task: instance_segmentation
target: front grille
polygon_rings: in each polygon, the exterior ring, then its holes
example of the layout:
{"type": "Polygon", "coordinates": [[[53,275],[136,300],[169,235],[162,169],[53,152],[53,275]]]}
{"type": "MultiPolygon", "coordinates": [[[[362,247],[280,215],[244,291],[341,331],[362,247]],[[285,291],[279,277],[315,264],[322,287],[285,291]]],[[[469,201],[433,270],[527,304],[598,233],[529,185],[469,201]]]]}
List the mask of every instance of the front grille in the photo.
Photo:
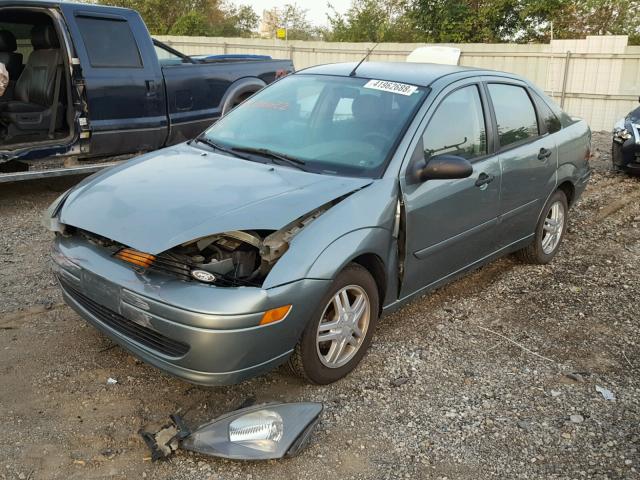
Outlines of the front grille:
{"type": "Polygon", "coordinates": [[[193,280],[190,273],[191,271],[191,267],[185,259],[180,257],[180,256],[169,253],[162,253],[156,256],[155,261],[147,268],[150,270],[159,272],[174,276],[186,281],[190,281],[193,280]]]}
{"type": "MultiPolygon", "coordinates": [[[[139,273],[154,272],[170,276],[184,281],[195,282],[191,274],[192,269],[197,268],[189,256],[171,251],[164,252],[156,255],[152,255],[138,251],[116,242],[83,230],[78,230],[82,236],[94,244],[108,250],[113,257],[125,263],[139,273]]],[[[217,279],[213,287],[236,287],[247,286],[260,287],[262,283],[244,278],[237,278],[235,274],[229,275],[216,274],[217,279]]]]}
{"type": "Polygon", "coordinates": [[[99,304],[81,293],[62,278],[58,278],[61,284],[66,293],[85,309],[103,323],[127,337],[158,352],[171,357],[180,357],[186,354],[189,350],[189,345],[169,338],[155,331],[140,325],[99,304]]]}
{"type": "Polygon", "coordinates": [[[152,255],[137,251],[130,248],[125,247],[117,250],[113,255],[120,260],[132,265],[134,269],[140,272],[149,271],[153,271],[170,275],[186,281],[191,281],[192,279],[190,274],[191,268],[189,261],[185,256],[176,255],[171,253],[163,253],[156,255],[152,255]]]}

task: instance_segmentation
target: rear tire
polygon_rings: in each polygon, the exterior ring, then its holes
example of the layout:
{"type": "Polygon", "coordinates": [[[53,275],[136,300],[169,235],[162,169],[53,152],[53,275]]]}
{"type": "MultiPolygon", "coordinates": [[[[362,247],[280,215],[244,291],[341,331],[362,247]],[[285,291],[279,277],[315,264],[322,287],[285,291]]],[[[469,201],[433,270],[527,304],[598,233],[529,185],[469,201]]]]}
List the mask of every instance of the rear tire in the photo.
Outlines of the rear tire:
{"type": "Polygon", "coordinates": [[[567,227],[568,217],[568,204],[566,195],[563,191],[557,190],[550,198],[546,204],[536,227],[535,235],[533,243],[521,250],[516,252],[516,256],[523,262],[531,264],[546,264],[550,262],[556,254],[559,248],[567,227]]]}
{"type": "Polygon", "coordinates": [[[612,169],[616,172],[623,172],[625,171],[624,167],[622,151],[621,150],[621,146],[616,144],[615,142],[612,142],[611,155],[612,169]]]}
{"type": "Polygon", "coordinates": [[[314,384],[329,384],[342,378],[352,371],[359,363],[369,347],[378,318],[379,306],[378,290],[374,279],[366,269],[357,264],[349,264],[335,279],[304,331],[289,360],[289,366],[293,373],[314,384]]]}
{"type": "Polygon", "coordinates": [[[222,115],[225,115],[239,105],[249,98],[257,92],[245,92],[233,98],[225,104],[223,108],[222,115]]]}

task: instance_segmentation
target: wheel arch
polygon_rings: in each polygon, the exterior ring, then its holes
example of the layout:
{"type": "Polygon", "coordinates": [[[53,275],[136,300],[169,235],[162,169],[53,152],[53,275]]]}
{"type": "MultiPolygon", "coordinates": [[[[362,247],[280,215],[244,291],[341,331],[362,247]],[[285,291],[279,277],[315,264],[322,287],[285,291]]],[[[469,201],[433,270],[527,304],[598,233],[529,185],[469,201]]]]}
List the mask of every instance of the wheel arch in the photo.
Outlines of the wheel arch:
{"type": "Polygon", "coordinates": [[[385,304],[386,296],[389,290],[390,268],[394,268],[390,261],[385,261],[391,250],[391,235],[389,231],[383,228],[367,228],[353,231],[337,239],[320,254],[309,270],[307,277],[311,278],[334,279],[349,263],[355,263],[366,269],[372,276],[378,288],[380,309],[385,304]]]}
{"type": "Polygon", "coordinates": [[[380,256],[374,253],[364,253],[352,259],[349,263],[355,263],[366,269],[372,276],[377,286],[379,297],[379,315],[382,311],[382,308],[387,290],[387,276],[384,262],[380,257],[380,256]]]}
{"type": "Polygon", "coordinates": [[[566,180],[558,185],[557,189],[563,192],[567,198],[568,206],[572,207],[575,200],[575,186],[570,180],[566,180]]]}
{"type": "Polygon", "coordinates": [[[265,87],[267,84],[259,78],[255,77],[245,77],[234,82],[227,90],[224,95],[222,102],[222,115],[224,115],[230,111],[233,107],[234,101],[243,95],[249,94],[253,94],[265,87]]]}
{"type": "Polygon", "coordinates": [[[561,190],[566,195],[569,207],[572,206],[576,198],[576,190],[575,186],[579,179],[579,172],[577,167],[571,163],[566,163],[559,166],[557,173],[557,186],[550,196],[558,190],[561,190]]]}

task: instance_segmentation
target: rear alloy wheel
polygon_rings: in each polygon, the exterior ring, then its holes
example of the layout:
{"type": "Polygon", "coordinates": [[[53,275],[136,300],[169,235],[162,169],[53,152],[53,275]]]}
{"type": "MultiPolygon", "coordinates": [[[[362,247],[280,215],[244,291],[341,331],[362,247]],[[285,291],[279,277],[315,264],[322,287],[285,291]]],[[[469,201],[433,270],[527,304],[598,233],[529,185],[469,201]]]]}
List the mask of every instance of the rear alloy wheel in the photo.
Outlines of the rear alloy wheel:
{"type": "Polygon", "coordinates": [[[550,262],[557,252],[562,239],[566,230],[568,211],[568,204],[566,196],[561,190],[557,190],[551,197],[545,206],[543,213],[538,223],[533,243],[524,249],[518,252],[518,256],[524,261],[528,263],[539,264],[545,264],[550,262]]]}
{"type": "Polygon", "coordinates": [[[378,292],[376,284],[370,273],[360,265],[350,264],[335,279],[330,290],[323,299],[318,310],[307,326],[289,362],[291,369],[298,375],[316,384],[328,384],[342,378],[355,368],[369,347],[378,316],[378,292]]]}

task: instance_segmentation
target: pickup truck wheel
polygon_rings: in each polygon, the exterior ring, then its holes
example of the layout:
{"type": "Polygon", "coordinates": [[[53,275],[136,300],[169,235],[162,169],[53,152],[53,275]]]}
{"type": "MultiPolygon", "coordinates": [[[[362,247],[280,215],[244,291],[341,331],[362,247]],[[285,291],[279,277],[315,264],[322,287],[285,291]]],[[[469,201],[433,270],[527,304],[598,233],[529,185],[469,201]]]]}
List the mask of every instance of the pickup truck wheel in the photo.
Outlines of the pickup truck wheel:
{"type": "Polygon", "coordinates": [[[350,373],[358,364],[366,352],[370,344],[378,317],[379,307],[378,290],[374,279],[366,269],[356,264],[350,264],[337,276],[328,292],[319,304],[319,308],[309,322],[289,361],[289,366],[294,373],[312,383],[319,384],[328,384],[334,382],[350,373]]]}
{"type": "Polygon", "coordinates": [[[225,105],[223,111],[223,115],[227,113],[234,108],[256,93],[255,91],[253,92],[246,92],[239,95],[235,97],[229,102],[225,105]]]}
{"type": "Polygon", "coordinates": [[[550,262],[556,254],[566,230],[568,217],[568,203],[565,193],[558,189],[551,197],[545,206],[537,226],[533,243],[527,247],[517,252],[518,257],[526,263],[539,264],[546,264],[550,262]]]}

